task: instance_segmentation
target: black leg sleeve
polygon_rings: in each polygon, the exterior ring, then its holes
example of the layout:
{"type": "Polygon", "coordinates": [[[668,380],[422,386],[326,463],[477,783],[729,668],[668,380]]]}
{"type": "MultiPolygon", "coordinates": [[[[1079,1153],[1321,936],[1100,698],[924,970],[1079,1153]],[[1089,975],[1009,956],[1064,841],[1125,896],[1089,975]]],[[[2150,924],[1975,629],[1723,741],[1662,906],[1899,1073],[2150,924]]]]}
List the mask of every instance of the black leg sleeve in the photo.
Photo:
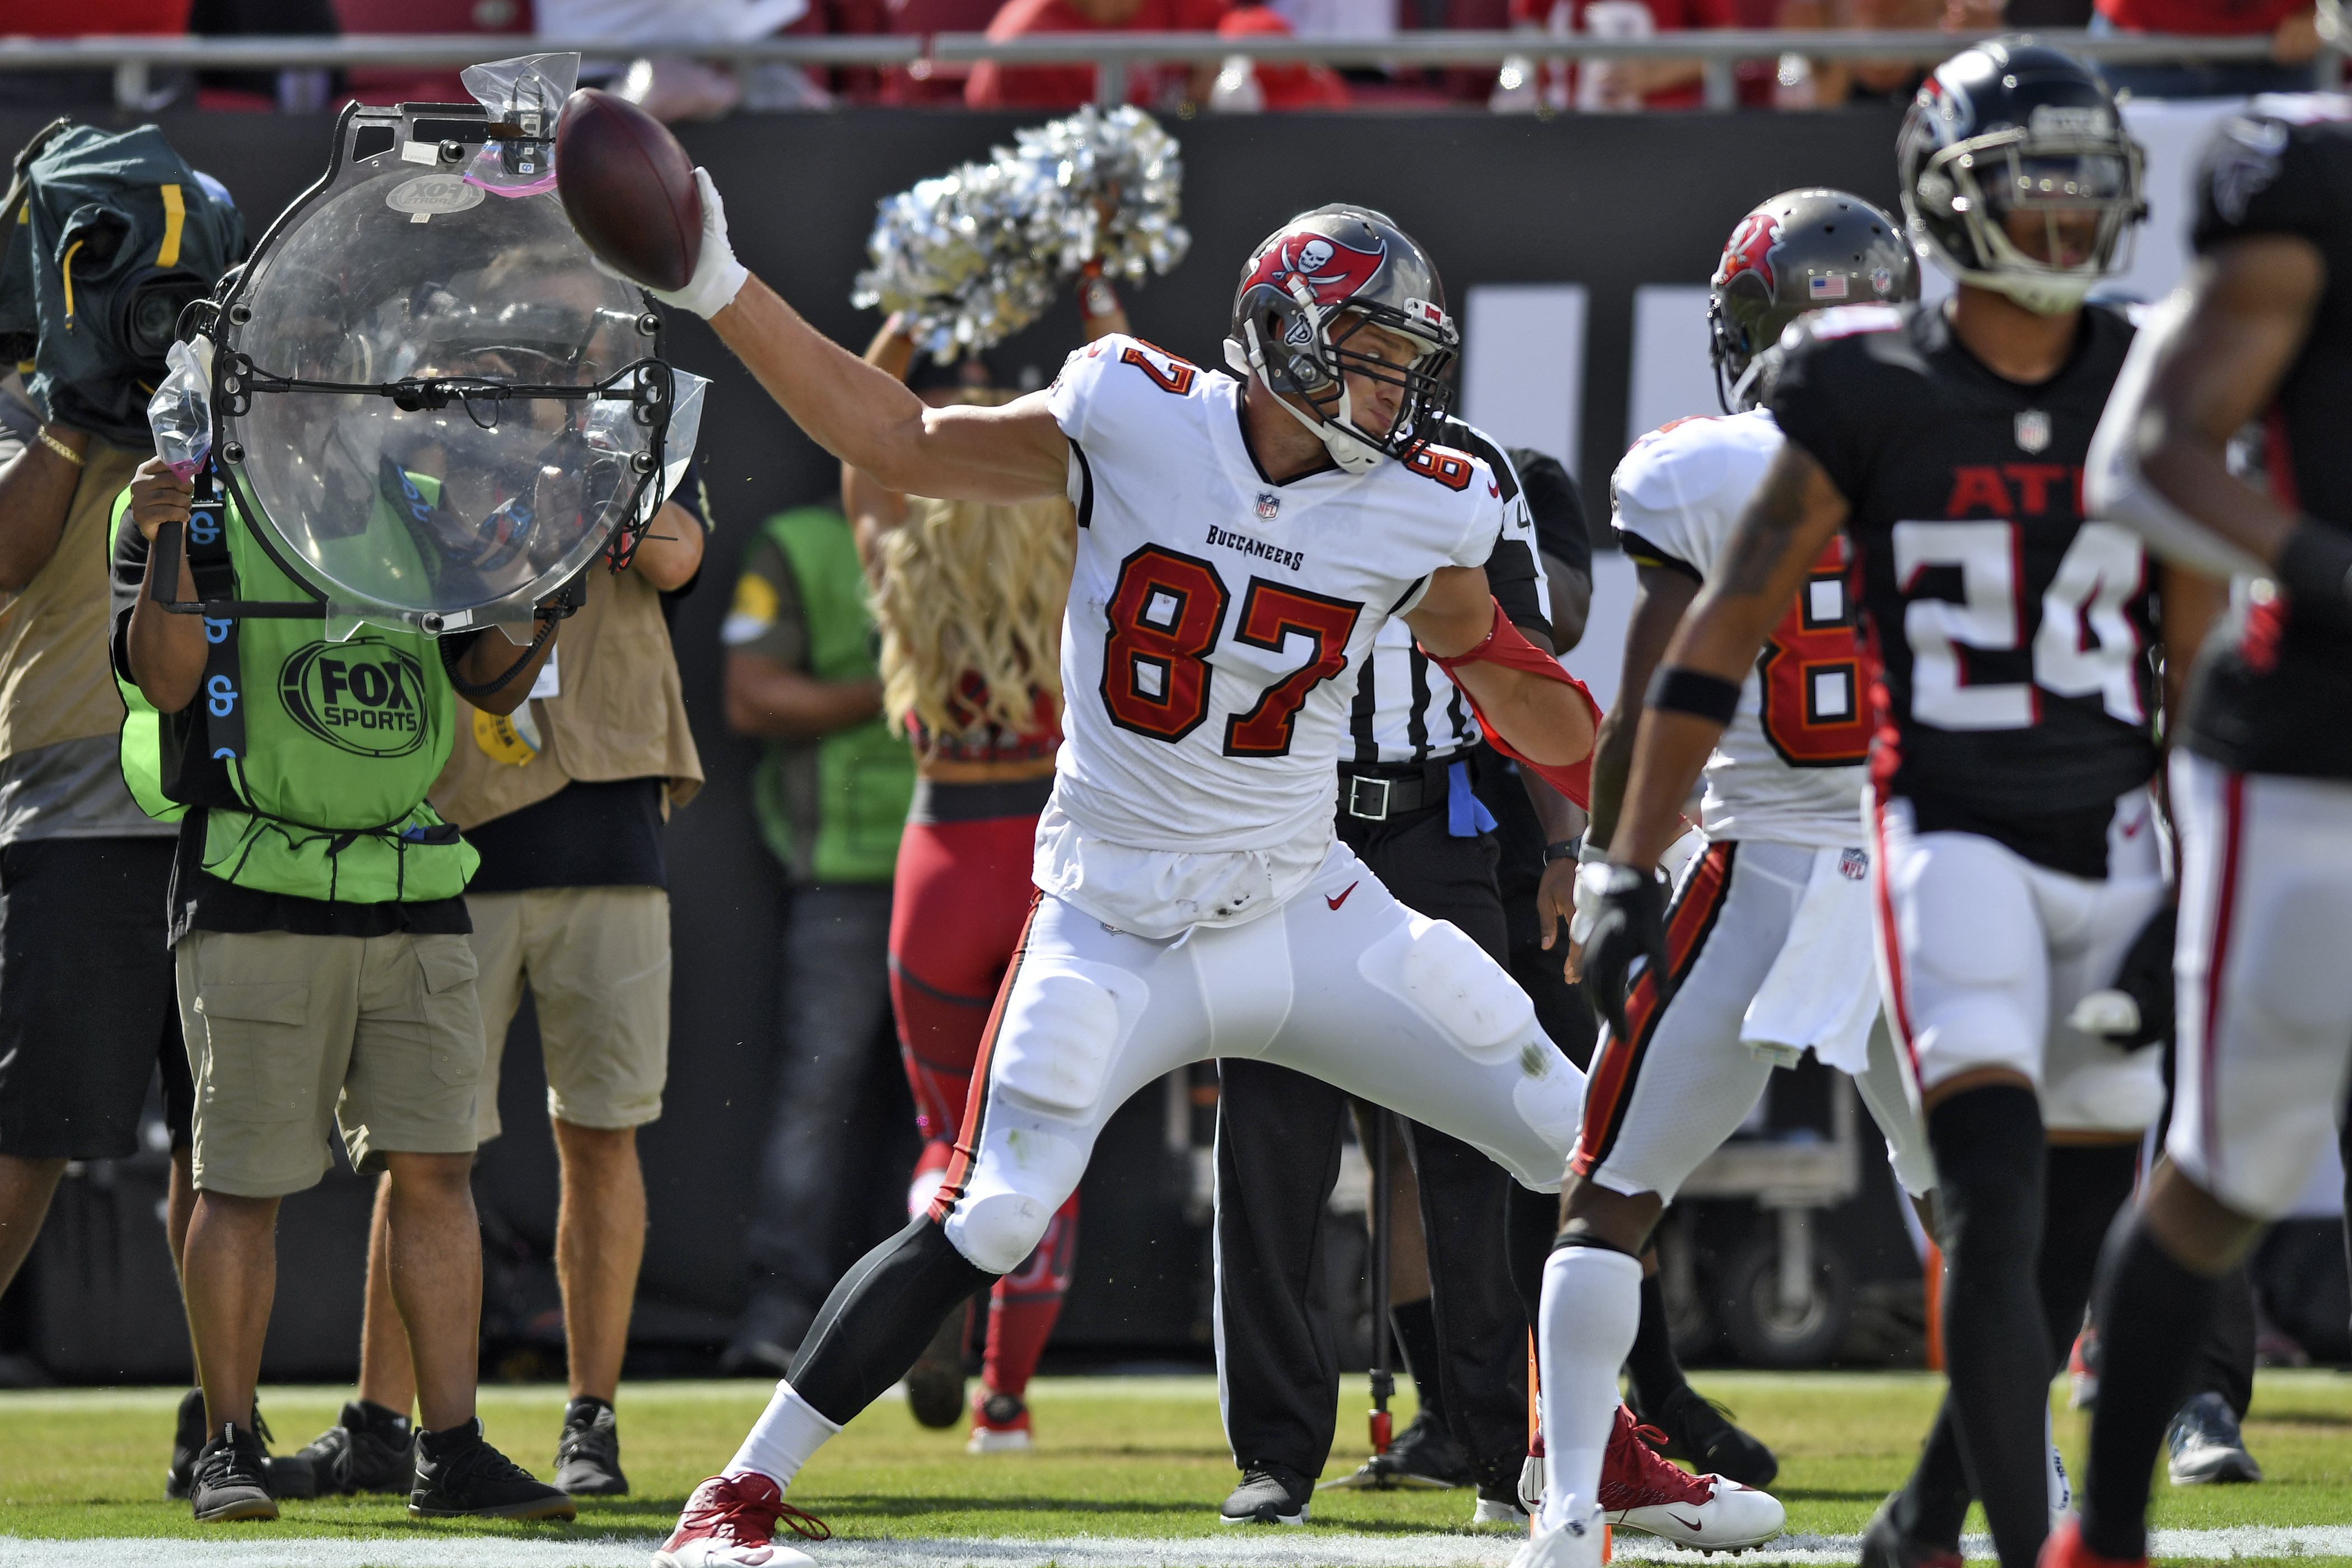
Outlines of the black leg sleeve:
{"type": "Polygon", "coordinates": [[[2121,1230],[2102,1268],[2099,1292],[2104,1305],[2100,1395],[2092,1415],[2089,1455],[2080,1495],[2084,1542],[2097,1553],[2129,1560],[2146,1555],[2145,1519],[2155,1461],[2168,1426],[2188,1391],[2189,1367],[2209,1324],[2220,1284],[2179,1265],[2137,1222],[2121,1230]]]}
{"type": "Polygon", "coordinates": [[[1929,1111],[1928,1130],[1939,1175],[1937,1207],[1945,1265],[1944,1320],[1950,1404],[1969,1479],[1985,1511],[2002,1568],[2032,1568],[2048,1529],[2044,1436],[2051,1355],[2036,1280],[2042,1226],[2045,1146],[2037,1098],[2031,1088],[2003,1084],[1961,1091],[1929,1111]]]}
{"type": "Polygon", "coordinates": [[[2258,1331],[2253,1292],[2249,1268],[2242,1263],[2220,1279],[2211,1322],[2201,1344],[2189,1394],[2218,1391],[2242,1422],[2251,1405],[2258,1331]]]}
{"type": "Polygon", "coordinates": [[[1347,1101],[1339,1089],[1286,1068],[1250,1059],[1222,1058],[1215,1159],[1216,1346],[1227,1436],[1239,1464],[1276,1460],[1311,1478],[1321,1475],[1334,1438],[1339,1373],[1326,1288],[1325,1208],[1338,1175],[1347,1101]]]}
{"type": "Polygon", "coordinates": [[[1505,1191],[1518,1184],[1483,1153],[1436,1130],[1414,1125],[1408,1130],[1414,1147],[1441,1356],[1441,1379],[1450,1428],[1466,1449],[1485,1483],[1516,1479],[1527,1450],[1526,1315],[1506,1263],[1505,1191]]]}
{"type": "Polygon", "coordinates": [[[829,1420],[844,1425],[899,1381],[915,1363],[950,1309],[992,1285],[998,1277],[965,1260],[929,1215],[919,1215],[896,1236],[866,1253],[835,1286],[821,1309],[794,1362],[790,1380],[795,1391],[829,1420]]]}

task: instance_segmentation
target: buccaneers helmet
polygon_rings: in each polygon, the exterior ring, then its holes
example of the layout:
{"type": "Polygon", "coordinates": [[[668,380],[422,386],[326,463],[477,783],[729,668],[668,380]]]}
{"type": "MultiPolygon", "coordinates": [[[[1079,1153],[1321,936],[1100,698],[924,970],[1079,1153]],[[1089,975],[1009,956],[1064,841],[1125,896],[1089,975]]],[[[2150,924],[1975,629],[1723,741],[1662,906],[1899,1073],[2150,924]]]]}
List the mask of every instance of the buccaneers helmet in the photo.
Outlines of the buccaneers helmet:
{"type": "Polygon", "coordinates": [[[2093,287],[2126,265],[2129,231],[2145,217],[2142,151],[2125,131],[2107,87],[2091,68],[2056,49],[2021,39],[1983,42],[1938,67],[1916,96],[1898,137],[1898,167],[1910,237],[1923,254],[1959,281],[2004,293],[2030,310],[2053,315],[2077,308],[2093,287]],[[2020,211],[2041,218],[2049,258],[2062,257],[2059,219],[2086,214],[2095,217],[2095,237],[2084,260],[2072,266],[2030,254],[2014,237],[2008,220],[2020,211]]]}
{"type": "Polygon", "coordinates": [[[1246,262],[1234,298],[1226,359],[1237,374],[1260,377],[1271,391],[1304,400],[1313,416],[1282,396],[1282,405],[1321,438],[1336,461],[1349,473],[1366,471],[1384,458],[1403,458],[1427,440],[1450,395],[1442,376],[1461,344],[1435,268],[1422,247],[1384,215],[1364,207],[1331,205],[1295,217],[1257,246],[1246,262]],[[1342,371],[1400,387],[1403,395],[1394,420],[1384,431],[1359,424],[1342,371]],[[1419,348],[1408,363],[1398,364],[1349,345],[1367,324],[1410,338],[1419,348]]]}
{"type": "Polygon", "coordinates": [[[1895,219],[1867,201],[1840,190],[1810,188],[1783,192],[1753,208],[1732,232],[1709,285],[1708,321],[1718,398],[1727,414],[1750,405],[1756,357],[1777,342],[1787,324],[1808,310],[1841,303],[1907,302],[1920,297],[1918,264],[1895,219]]]}

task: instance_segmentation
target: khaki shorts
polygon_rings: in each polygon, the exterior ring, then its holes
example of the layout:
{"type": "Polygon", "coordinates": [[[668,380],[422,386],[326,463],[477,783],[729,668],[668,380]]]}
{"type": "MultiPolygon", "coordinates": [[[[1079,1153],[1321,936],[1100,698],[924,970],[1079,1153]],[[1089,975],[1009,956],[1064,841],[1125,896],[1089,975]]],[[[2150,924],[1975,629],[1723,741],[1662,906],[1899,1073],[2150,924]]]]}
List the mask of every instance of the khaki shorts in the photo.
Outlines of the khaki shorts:
{"type": "Polygon", "coordinates": [[[527,984],[535,1003],[551,1116],[581,1128],[627,1129],[656,1120],[667,1073],[671,973],[669,905],[664,889],[642,887],[589,887],[468,895],[488,1050],[476,1131],[482,1142],[500,1133],[497,1079],[507,1034],[527,984]]]}
{"type": "Polygon", "coordinates": [[[174,950],[177,991],[194,1086],[194,1178],[196,1187],[238,1196],[275,1197],[310,1187],[328,1169],[330,1125],[339,1125],[351,1163],[363,1176],[383,1171],[385,1152],[467,1153],[476,1148],[476,1100],[484,1069],[474,954],[465,936],[398,933],[374,938],[194,931],[174,950]]]}

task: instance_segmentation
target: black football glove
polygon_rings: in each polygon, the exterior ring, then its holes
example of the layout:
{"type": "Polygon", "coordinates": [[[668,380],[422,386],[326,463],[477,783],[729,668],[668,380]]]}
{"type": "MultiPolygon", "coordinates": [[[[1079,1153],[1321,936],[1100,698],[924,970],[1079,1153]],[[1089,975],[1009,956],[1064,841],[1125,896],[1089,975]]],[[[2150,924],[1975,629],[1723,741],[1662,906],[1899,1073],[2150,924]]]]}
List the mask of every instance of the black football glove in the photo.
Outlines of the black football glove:
{"type": "Polygon", "coordinates": [[[2169,903],[2151,917],[2128,950],[2108,987],[2086,994],[2069,1015],[2069,1025],[2128,1051],[2171,1039],[2176,1019],[2176,994],[2173,965],[2177,922],[2177,909],[2169,903]]]}
{"type": "Polygon", "coordinates": [[[1664,915],[1667,890],[1657,874],[1610,862],[1591,862],[1579,871],[1579,923],[1590,922],[1583,934],[1580,973],[1587,998],[1596,1016],[1621,1039],[1627,1038],[1625,1004],[1636,981],[1635,962],[1645,957],[1663,983],[1665,968],[1664,915]]]}

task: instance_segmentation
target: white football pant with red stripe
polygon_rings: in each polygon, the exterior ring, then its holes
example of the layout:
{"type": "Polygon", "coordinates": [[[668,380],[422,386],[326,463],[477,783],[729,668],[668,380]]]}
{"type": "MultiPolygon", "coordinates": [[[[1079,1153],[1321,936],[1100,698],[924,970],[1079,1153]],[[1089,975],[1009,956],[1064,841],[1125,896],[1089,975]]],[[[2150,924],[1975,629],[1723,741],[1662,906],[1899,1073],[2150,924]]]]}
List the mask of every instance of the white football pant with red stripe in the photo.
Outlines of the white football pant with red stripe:
{"type": "Polygon", "coordinates": [[[1874,805],[1874,925],[1887,1006],[1920,1094],[1964,1073],[2000,1068],[2026,1077],[2039,1091],[2044,1125],[2053,1130],[2134,1133],[2150,1125],[2162,1105],[2161,1063],[2157,1049],[2126,1050],[2065,1022],[2084,994],[2111,986],[2124,957],[2167,896],[2158,822],[2147,788],[2120,796],[2108,834],[2108,877],[2092,880],[2040,866],[1988,837],[1958,831],[1917,832],[1911,802],[1899,797],[1874,805]]]}
{"type": "Polygon", "coordinates": [[[1442,1131],[1482,1151],[1530,1190],[1557,1190],[1582,1110],[1584,1077],[1541,1031],[1525,991],[1465,933],[1403,907],[1344,844],[1334,844],[1318,871],[1286,903],[1239,926],[1195,926],[1170,940],[1121,932],[1052,895],[1041,895],[996,1005],[975,1077],[984,1086],[931,1210],[958,1252],[982,1269],[1004,1274],[1023,1262],[1079,1180],[1106,1121],[1136,1090],[1178,1067],[1211,1057],[1254,1058],[1286,1066],[1442,1131]]]}
{"type": "Polygon", "coordinates": [[[2172,1159],[2203,1190],[2242,1215],[2269,1221],[2289,1213],[2337,1131],[2336,1117],[2352,1068],[2352,784],[2334,779],[2236,773],[2198,755],[2176,751],[2171,764],[2171,798],[2181,837],[2181,893],[2176,969],[2178,994],[2176,1102],[2166,1147],[2172,1159]]]}

